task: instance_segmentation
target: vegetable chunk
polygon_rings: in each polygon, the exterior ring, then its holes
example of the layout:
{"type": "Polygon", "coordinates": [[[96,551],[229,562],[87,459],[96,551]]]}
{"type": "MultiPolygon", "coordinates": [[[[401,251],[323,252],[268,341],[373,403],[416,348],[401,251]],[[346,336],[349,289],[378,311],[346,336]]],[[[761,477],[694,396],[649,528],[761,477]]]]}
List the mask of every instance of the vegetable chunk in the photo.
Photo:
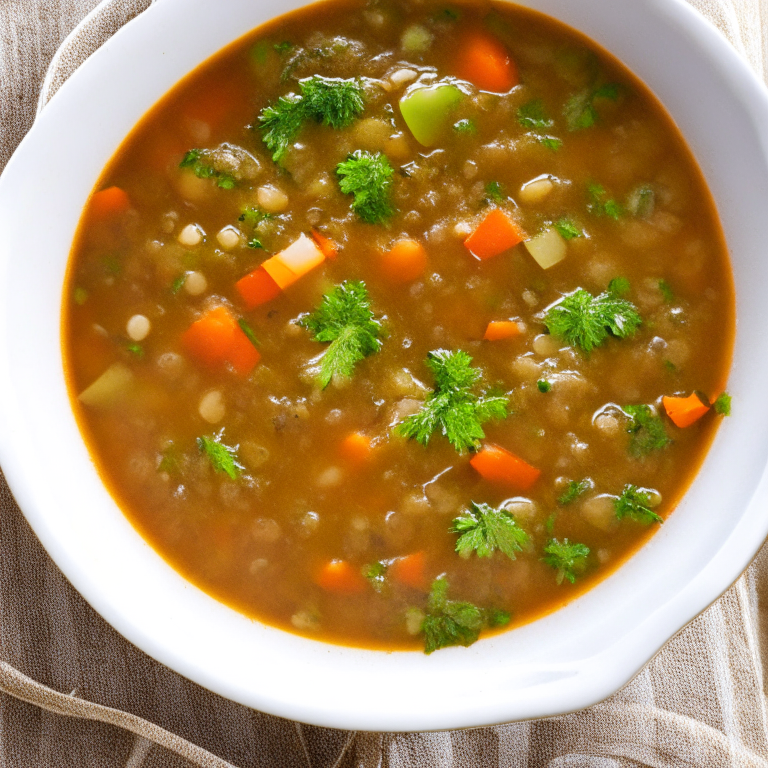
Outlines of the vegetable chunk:
{"type": "Polygon", "coordinates": [[[486,216],[471,235],[464,242],[465,247],[478,259],[483,260],[496,256],[512,248],[527,238],[526,234],[519,225],[500,209],[493,209],[486,216]]]}

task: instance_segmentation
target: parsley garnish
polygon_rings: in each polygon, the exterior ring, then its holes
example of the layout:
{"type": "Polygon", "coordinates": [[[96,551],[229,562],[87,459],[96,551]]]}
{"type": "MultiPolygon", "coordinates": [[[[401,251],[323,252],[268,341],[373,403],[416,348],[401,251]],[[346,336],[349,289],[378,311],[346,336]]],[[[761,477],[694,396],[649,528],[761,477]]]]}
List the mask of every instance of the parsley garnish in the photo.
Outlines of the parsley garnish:
{"type": "Polygon", "coordinates": [[[425,653],[430,654],[436,650],[454,645],[469,646],[477,640],[483,624],[483,613],[473,604],[466,602],[447,600],[448,583],[443,575],[433,582],[428,600],[427,613],[421,628],[425,636],[425,653]]]}
{"type": "Polygon", "coordinates": [[[541,560],[557,571],[557,583],[561,584],[566,578],[572,585],[580,573],[584,570],[590,550],[586,545],[579,543],[571,543],[566,537],[562,542],[552,538],[544,549],[545,556],[541,560]]]}
{"type": "Polygon", "coordinates": [[[279,98],[276,104],[265,107],[257,118],[264,143],[273,154],[273,162],[280,163],[289,147],[294,141],[305,123],[311,120],[336,129],[347,127],[364,110],[363,87],[358,79],[323,78],[317,74],[298,83],[302,94],[291,94],[279,98]]]}
{"type": "Polygon", "coordinates": [[[674,300],[674,293],[670,285],[665,279],[658,280],[658,287],[666,303],[672,303],[674,300]]]}
{"type": "Polygon", "coordinates": [[[236,188],[236,180],[231,174],[216,170],[208,158],[207,150],[193,149],[188,151],[179,165],[180,168],[189,168],[198,178],[207,179],[215,179],[219,188],[230,190],[236,188]]]}
{"type": "Polygon", "coordinates": [[[498,549],[512,560],[516,559],[516,553],[522,551],[529,539],[527,533],[517,525],[513,514],[502,508],[496,509],[485,503],[478,504],[472,501],[468,510],[452,521],[451,532],[461,534],[456,545],[456,550],[462,557],[468,558],[474,550],[479,558],[488,558],[498,549]]]}
{"type": "Polygon", "coordinates": [[[558,504],[565,506],[574,502],[581,496],[592,488],[592,482],[586,478],[579,481],[571,481],[566,490],[558,499],[558,504]]]}
{"type": "Polygon", "coordinates": [[[540,98],[524,104],[518,108],[517,113],[518,122],[525,128],[531,129],[532,134],[538,141],[554,151],[558,150],[562,145],[562,141],[558,138],[546,134],[554,125],[554,121],[548,115],[545,110],[543,102],[540,98]]]}
{"type": "Polygon", "coordinates": [[[131,343],[126,346],[127,351],[134,355],[136,357],[140,359],[144,357],[145,351],[142,345],[138,343],[131,343]]]}
{"type": "Polygon", "coordinates": [[[471,366],[472,357],[463,351],[438,350],[428,353],[427,364],[435,377],[435,388],[419,412],[408,417],[396,427],[396,431],[407,438],[416,440],[423,445],[427,445],[433,433],[439,429],[458,452],[477,448],[485,435],[481,424],[492,418],[506,418],[508,414],[508,399],[502,395],[475,394],[473,390],[481,378],[481,372],[471,366]]]}
{"type": "Polygon", "coordinates": [[[363,575],[377,592],[382,592],[386,584],[386,575],[388,567],[384,561],[379,561],[372,564],[365,566],[362,571],[363,575]]]}
{"type": "Polygon", "coordinates": [[[563,218],[554,223],[554,227],[563,239],[568,240],[584,236],[583,231],[571,220],[567,218],[563,218]]]}
{"type": "Polygon", "coordinates": [[[175,278],[171,285],[170,289],[172,294],[175,295],[180,291],[186,281],[186,274],[182,274],[175,278]]]}
{"type": "Polygon", "coordinates": [[[625,338],[634,334],[642,321],[634,304],[618,297],[611,292],[605,292],[595,297],[585,290],[579,288],[549,308],[543,320],[551,334],[564,340],[572,346],[577,346],[587,353],[604,342],[611,335],[620,338],[625,338]]]}
{"type": "Polygon", "coordinates": [[[727,416],[731,416],[731,405],[732,397],[724,391],[716,400],[714,404],[714,410],[718,415],[727,416]]]}
{"type": "Polygon", "coordinates": [[[454,130],[459,134],[466,135],[476,135],[478,131],[475,121],[471,119],[461,119],[453,125],[454,130]]]}
{"type": "Polygon", "coordinates": [[[615,296],[621,296],[627,294],[630,290],[630,283],[628,279],[623,277],[616,277],[609,282],[608,291],[615,296]]]}
{"type": "Polygon", "coordinates": [[[608,193],[602,185],[593,182],[588,184],[587,190],[588,196],[588,202],[587,209],[594,215],[599,217],[606,215],[612,219],[617,220],[623,215],[624,211],[621,205],[613,199],[609,198],[608,193]]]}
{"type": "Polygon", "coordinates": [[[199,450],[207,456],[215,472],[222,472],[228,475],[231,479],[235,480],[245,468],[240,462],[237,454],[238,446],[233,447],[225,444],[222,441],[224,430],[223,428],[211,437],[206,436],[198,437],[197,442],[199,450]]]}
{"type": "Polygon", "coordinates": [[[506,626],[510,623],[512,617],[510,612],[499,609],[493,609],[487,612],[487,625],[493,628],[498,628],[506,626]]]}
{"type": "Polygon", "coordinates": [[[321,385],[324,389],[335,376],[350,377],[357,363],[380,349],[382,330],[380,322],[374,318],[367,289],[363,282],[356,281],[343,283],[324,296],[320,305],[316,311],[300,320],[300,324],[311,332],[315,341],[331,344],[321,357],[318,377],[321,385]]]}
{"type": "Polygon", "coordinates": [[[647,491],[640,489],[636,486],[628,484],[623,490],[620,496],[613,501],[617,519],[621,520],[626,517],[641,523],[650,524],[654,522],[663,523],[663,519],[657,514],[650,509],[650,495],[647,491]]]}
{"type": "Polygon", "coordinates": [[[254,229],[263,221],[274,218],[275,214],[267,212],[255,207],[248,207],[243,209],[238,219],[239,222],[243,222],[247,226],[254,229]]]}
{"type": "Polygon", "coordinates": [[[252,328],[244,318],[238,319],[238,324],[241,329],[253,346],[258,349],[260,344],[252,328]]]}
{"type": "Polygon", "coordinates": [[[540,392],[545,394],[551,392],[552,386],[550,382],[546,380],[538,380],[537,383],[537,387],[540,392]]]}
{"type": "Polygon", "coordinates": [[[180,470],[180,462],[177,449],[174,443],[170,442],[161,453],[161,459],[156,470],[159,472],[164,472],[170,475],[177,474],[180,470]]]}
{"type": "Polygon", "coordinates": [[[599,99],[618,100],[623,86],[616,84],[607,84],[595,89],[587,89],[572,96],[565,105],[564,115],[568,129],[573,132],[591,127],[600,119],[595,103],[599,99]]]}
{"type": "Polygon", "coordinates": [[[506,199],[506,195],[503,192],[501,184],[497,181],[491,181],[485,185],[484,192],[485,190],[485,196],[484,203],[488,204],[491,203],[501,203],[506,199]]]}
{"type": "Polygon", "coordinates": [[[394,214],[395,209],[391,201],[391,190],[394,171],[387,157],[383,154],[357,150],[343,162],[338,164],[336,171],[341,191],[345,194],[352,194],[354,198],[351,207],[364,222],[372,224],[382,223],[394,214]]]}
{"type": "Polygon", "coordinates": [[[293,44],[288,40],[273,44],[274,51],[281,55],[288,52],[293,48],[293,44]]]}
{"type": "Polygon", "coordinates": [[[622,406],[622,410],[632,419],[626,430],[631,434],[629,446],[629,453],[636,458],[641,458],[654,451],[664,449],[672,441],[668,436],[663,422],[649,405],[642,404],[640,405],[630,405],[622,406]]]}

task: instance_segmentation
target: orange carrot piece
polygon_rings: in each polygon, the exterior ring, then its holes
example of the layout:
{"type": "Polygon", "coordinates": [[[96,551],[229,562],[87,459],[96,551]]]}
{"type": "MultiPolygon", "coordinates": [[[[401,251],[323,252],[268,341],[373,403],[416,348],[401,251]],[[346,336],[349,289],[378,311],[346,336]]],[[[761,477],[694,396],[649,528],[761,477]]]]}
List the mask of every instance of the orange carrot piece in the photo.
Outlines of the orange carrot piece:
{"type": "Polygon", "coordinates": [[[326,591],[341,594],[356,594],[362,592],[366,589],[366,582],[360,571],[354,568],[349,562],[344,560],[334,559],[324,564],[316,574],[314,580],[316,584],[326,591]]]}
{"type": "Polygon", "coordinates": [[[298,280],[298,276],[276,255],[266,260],[261,266],[267,273],[281,290],[285,290],[298,280]]]}
{"type": "Polygon", "coordinates": [[[520,327],[518,323],[513,321],[491,321],[488,325],[484,335],[484,340],[494,341],[515,338],[521,335],[520,327]]]}
{"type": "Polygon", "coordinates": [[[339,449],[341,456],[350,463],[356,465],[360,465],[366,462],[370,457],[372,451],[371,438],[359,432],[353,432],[343,439],[339,449]]]}
{"type": "Polygon", "coordinates": [[[424,551],[420,551],[409,555],[396,558],[391,562],[388,570],[388,574],[394,581],[416,589],[426,589],[427,583],[425,571],[426,559],[424,551]]]}
{"type": "Polygon", "coordinates": [[[126,192],[117,186],[113,186],[96,192],[91,199],[89,207],[89,213],[92,218],[102,220],[107,219],[123,213],[130,209],[131,205],[130,200],[126,192]]]}
{"type": "Polygon", "coordinates": [[[327,258],[331,260],[335,260],[338,253],[338,246],[335,241],[334,241],[323,234],[316,229],[312,229],[311,233],[313,238],[324,255],[327,258]]]}
{"type": "Polygon", "coordinates": [[[520,82],[517,67],[508,50],[496,37],[480,32],[472,32],[460,43],[457,56],[456,71],[459,77],[472,83],[481,90],[500,93],[509,91],[520,82]]]}
{"type": "Polygon", "coordinates": [[[392,282],[399,283],[411,282],[423,274],[427,265],[427,255],[424,246],[418,241],[411,239],[401,239],[394,244],[389,251],[383,254],[381,258],[381,268],[385,277],[392,282]]]}
{"type": "Polygon", "coordinates": [[[513,247],[523,241],[527,236],[520,226],[500,209],[493,209],[488,213],[475,230],[464,242],[468,250],[476,257],[482,260],[495,256],[513,247]]]}
{"type": "Polygon", "coordinates": [[[710,410],[710,406],[704,404],[695,392],[687,397],[675,397],[663,396],[662,401],[667,414],[676,426],[680,428],[685,428],[693,424],[710,410]]]}
{"type": "Polygon", "coordinates": [[[231,349],[235,331],[240,330],[234,318],[226,307],[220,306],[206,312],[201,318],[193,323],[182,336],[182,344],[188,353],[204,364],[215,365],[226,362],[231,349]]]}
{"type": "Polygon", "coordinates": [[[231,364],[235,371],[242,376],[248,376],[261,359],[261,355],[242,329],[238,326],[233,333],[232,340],[227,358],[227,362],[231,364]]]}
{"type": "Polygon", "coordinates": [[[247,308],[252,309],[276,298],[281,294],[281,289],[269,274],[263,267],[259,267],[238,281],[235,285],[236,289],[247,308]]]}
{"type": "Polygon", "coordinates": [[[492,482],[506,485],[522,491],[528,490],[540,476],[541,471],[500,446],[493,444],[487,443],[471,458],[470,463],[477,472],[485,479],[492,482]]]}

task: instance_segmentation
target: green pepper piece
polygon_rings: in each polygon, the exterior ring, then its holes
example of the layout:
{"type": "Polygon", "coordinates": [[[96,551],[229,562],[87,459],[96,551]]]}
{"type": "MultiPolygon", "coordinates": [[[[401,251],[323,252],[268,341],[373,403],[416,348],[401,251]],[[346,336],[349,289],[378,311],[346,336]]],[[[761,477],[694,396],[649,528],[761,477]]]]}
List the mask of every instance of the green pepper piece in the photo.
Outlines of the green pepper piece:
{"type": "Polygon", "coordinates": [[[418,142],[424,146],[431,146],[436,143],[451,120],[451,112],[463,97],[462,91],[455,85],[448,83],[439,83],[433,86],[423,87],[418,87],[406,93],[400,101],[400,109],[403,117],[409,129],[418,142]]]}

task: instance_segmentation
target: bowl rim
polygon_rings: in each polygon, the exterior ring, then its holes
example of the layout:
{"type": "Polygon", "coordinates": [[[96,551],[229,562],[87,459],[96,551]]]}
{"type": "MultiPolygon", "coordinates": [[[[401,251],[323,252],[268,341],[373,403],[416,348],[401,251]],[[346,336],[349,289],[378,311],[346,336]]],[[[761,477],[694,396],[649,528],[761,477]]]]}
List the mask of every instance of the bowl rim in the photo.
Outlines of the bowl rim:
{"type": "MultiPolygon", "coordinates": [[[[662,646],[722,594],[748,566],[768,532],[768,522],[760,512],[768,498],[768,473],[763,462],[752,470],[756,481],[741,498],[744,511],[712,558],[686,584],[635,627],[638,631],[619,648],[615,643],[586,658],[545,665],[548,678],[536,667],[533,677],[503,668],[501,676],[531,693],[513,705],[501,697],[486,705],[474,698],[469,706],[429,712],[369,708],[356,698],[327,707],[300,694],[280,695],[277,678],[266,691],[249,689],[190,658],[157,638],[151,625],[140,625],[93,580],[94,564],[81,562],[62,544],[63,538],[50,517],[50,497],[43,497],[27,463],[35,448],[23,431],[31,416],[7,365],[0,372],[0,458],[9,485],[28,521],[57,565],[95,610],[126,638],[165,665],[217,693],[269,713],[323,726],[372,730],[403,731],[472,727],[566,713],[597,703],[628,683],[662,646]]],[[[99,71],[114,72],[115,63],[139,52],[152,29],[174,17],[190,0],[160,0],[129,22],[75,72],[50,101],[0,177],[0,225],[0,292],[0,298],[9,294],[13,240],[9,234],[15,224],[9,216],[19,204],[14,186],[36,161],[35,157],[56,134],[59,119],[68,119],[85,104],[87,90],[99,81],[99,71]]],[[[724,80],[733,84],[740,104],[752,125],[768,124],[768,91],[719,31],[682,0],[613,0],[618,7],[640,6],[686,31],[688,43],[699,50],[724,80]]],[[[290,652],[322,659],[315,646],[321,645],[331,663],[365,674],[370,651],[321,644],[267,627],[261,638],[279,634],[290,652]]],[[[477,664],[496,641],[492,637],[468,649],[443,650],[445,662],[431,658],[436,674],[461,660],[477,664]]],[[[191,603],[205,615],[241,631],[244,618],[225,607],[208,605],[213,599],[199,593],[191,603]]],[[[10,339],[12,328],[7,311],[0,310],[0,360],[23,359],[10,339]]],[[[152,562],[160,557],[150,550],[144,562],[157,578],[173,580],[166,565],[152,562]]],[[[422,667],[408,654],[394,653],[402,672],[420,675],[422,667]]],[[[579,614],[581,597],[559,613],[579,614]]],[[[186,583],[173,587],[193,594],[197,589],[186,583]]],[[[525,0],[521,6],[540,6],[540,0],[525,0]]],[[[122,534],[139,536],[128,524],[122,534]]],[[[22,201],[30,194],[29,186],[23,185],[22,201]]],[[[288,675],[282,684],[297,685],[288,675]]],[[[82,451],[71,459],[82,462],[82,451]]],[[[524,633],[532,624],[514,631],[524,633]]],[[[226,0],[232,7],[241,0],[226,0]]],[[[292,0],[292,8],[304,3],[292,0]]]]}

